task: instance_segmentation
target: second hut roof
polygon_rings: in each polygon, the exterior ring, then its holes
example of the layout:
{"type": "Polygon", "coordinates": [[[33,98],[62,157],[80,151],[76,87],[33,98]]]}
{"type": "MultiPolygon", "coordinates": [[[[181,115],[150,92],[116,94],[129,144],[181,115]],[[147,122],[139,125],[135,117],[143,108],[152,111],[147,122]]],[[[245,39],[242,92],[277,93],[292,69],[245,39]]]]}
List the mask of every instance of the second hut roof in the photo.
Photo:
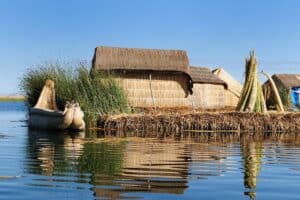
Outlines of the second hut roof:
{"type": "Polygon", "coordinates": [[[271,77],[279,79],[285,86],[290,87],[300,87],[300,74],[275,74],[271,77]]]}
{"type": "Polygon", "coordinates": [[[212,72],[209,68],[204,67],[200,67],[190,66],[189,73],[189,74],[191,78],[193,83],[207,83],[223,85],[227,88],[227,84],[222,80],[220,79],[214,74],[212,72]]]}

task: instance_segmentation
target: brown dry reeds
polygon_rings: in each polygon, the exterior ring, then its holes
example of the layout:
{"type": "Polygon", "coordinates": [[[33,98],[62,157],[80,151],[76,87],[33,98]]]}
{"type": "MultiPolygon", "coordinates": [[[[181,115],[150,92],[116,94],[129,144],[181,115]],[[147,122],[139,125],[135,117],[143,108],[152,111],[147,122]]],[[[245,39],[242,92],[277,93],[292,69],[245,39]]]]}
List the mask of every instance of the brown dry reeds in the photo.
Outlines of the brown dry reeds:
{"type": "Polygon", "coordinates": [[[161,114],[157,115],[151,114],[140,114],[130,115],[110,116],[104,117],[99,121],[98,126],[104,130],[105,130],[105,134],[130,135],[132,134],[136,136],[177,136],[196,135],[205,132],[226,132],[228,133],[232,132],[237,133],[247,132],[251,133],[258,132],[271,132],[275,133],[284,132],[300,132],[300,113],[271,113],[267,114],[255,113],[229,112],[222,112],[224,113],[214,112],[209,113],[204,113],[168,114],[161,114]]]}

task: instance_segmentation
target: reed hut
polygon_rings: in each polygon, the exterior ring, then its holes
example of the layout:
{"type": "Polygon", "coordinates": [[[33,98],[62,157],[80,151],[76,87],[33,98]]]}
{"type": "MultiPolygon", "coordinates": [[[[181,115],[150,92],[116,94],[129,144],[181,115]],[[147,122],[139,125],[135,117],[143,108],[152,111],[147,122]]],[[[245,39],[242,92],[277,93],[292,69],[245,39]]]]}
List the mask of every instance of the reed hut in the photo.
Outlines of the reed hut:
{"type": "Polygon", "coordinates": [[[189,105],[186,99],[192,91],[192,86],[191,79],[188,73],[189,62],[188,57],[186,52],[181,50],[164,50],[150,49],[128,48],[106,47],[96,47],[93,60],[93,69],[99,71],[108,71],[114,74],[118,83],[123,87],[127,96],[129,104],[134,107],[184,107],[189,105]]]}
{"type": "Polygon", "coordinates": [[[194,108],[209,109],[217,109],[224,108],[225,106],[225,92],[227,88],[227,84],[212,73],[212,72],[209,68],[201,67],[190,66],[189,73],[192,79],[193,85],[193,94],[189,96],[189,100],[192,105],[194,108]]]}
{"type": "Polygon", "coordinates": [[[222,80],[226,83],[228,87],[226,91],[225,92],[225,107],[230,107],[235,108],[237,105],[241,94],[242,88],[242,86],[240,82],[235,79],[227,72],[222,68],[218,68],[214,70],[213,71],[213,72],[218,78],[222,80]]]}
{"type": "MultiPolygon", "coordinates": [[[[295,106],[299,108],[300,106],[300,74],[273,74],[272,78],[276,85],[284,107],[286,109],[288,109],[295,106]]],[[[267,107],[271,109],[274,108],[276,104],[274,94],[271,89],[271,86],[268,80],[263,85],[263,90],[266,101],[267,107]]]]}
{"type": "Polygon", "coordinates": [[[215,76],[209,69],[203,68],[189,67],[189,60],[186,52],[182,50],[165,50],[151,49],[129,48],[105,47],[101,46],[96,48],[94,53],[92,70],[113,73],[117,81],[126,93],[129,104],[133,107],[159,107],[163,108],[170,107],[192,107],[206,109],[216,109],[224,107],[224,88],[227,84],[215,76]]]}

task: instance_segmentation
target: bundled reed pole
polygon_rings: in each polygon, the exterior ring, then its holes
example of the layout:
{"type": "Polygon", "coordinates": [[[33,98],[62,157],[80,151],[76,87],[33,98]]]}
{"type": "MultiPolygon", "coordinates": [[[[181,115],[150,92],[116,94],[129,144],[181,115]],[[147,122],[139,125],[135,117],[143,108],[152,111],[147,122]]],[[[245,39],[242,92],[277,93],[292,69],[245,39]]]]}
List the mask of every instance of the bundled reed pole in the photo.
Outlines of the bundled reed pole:
{"type": "Polygon", "coordinates": [[[278,88],[277,87],[271,76],[267,73],[263,71],[261,73],[266,76],[270,83],[271,87],[271,89],[274,93],[276,103],[276,107],[279,112],[284,112],[284,108],[281,98],[279,94],[278,88]]]}
{"type": "Polygon", "coordinates": [[[266,105],[262,90],[262,88],[258,77],[257,68],[257,63],[254,52],[253,50],[251,53],[250,51],[250,58],[246,59],[245,74],[245,82],[243,86],[242,92],[236,110],[241,112],[245,111],[252,112],[259,112],[263,113],[266,112],[266,105]]]}

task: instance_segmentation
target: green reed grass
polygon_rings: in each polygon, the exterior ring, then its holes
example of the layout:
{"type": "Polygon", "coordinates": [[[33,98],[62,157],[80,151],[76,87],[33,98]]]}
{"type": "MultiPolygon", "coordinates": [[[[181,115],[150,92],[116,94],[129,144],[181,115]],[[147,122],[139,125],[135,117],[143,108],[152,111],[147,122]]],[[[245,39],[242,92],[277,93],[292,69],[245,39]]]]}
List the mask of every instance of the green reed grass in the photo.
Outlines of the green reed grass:
{"type": "Polygon", "coordinates": [[[71,101],[73,100],[79,103],[82,109],[85,113],[85,121],[89,127],[95,126],[100,116],[104,114],[113,114],[125,112],[129,112],[129,108],[127,105],[127,101],[122,88],[116,83],[111,74],[95,72],[91,72],[84,64],[71,65],[60,62],[54,63],[47,63],[33,67],[27,70],[20,82],[20,88],[26,96],[26,100],[29,107],[34,106],[37,101],[46,79],[50,79],[55,82],[56,100],[59,108],[63,109],[66,101],[71,101]]]}

